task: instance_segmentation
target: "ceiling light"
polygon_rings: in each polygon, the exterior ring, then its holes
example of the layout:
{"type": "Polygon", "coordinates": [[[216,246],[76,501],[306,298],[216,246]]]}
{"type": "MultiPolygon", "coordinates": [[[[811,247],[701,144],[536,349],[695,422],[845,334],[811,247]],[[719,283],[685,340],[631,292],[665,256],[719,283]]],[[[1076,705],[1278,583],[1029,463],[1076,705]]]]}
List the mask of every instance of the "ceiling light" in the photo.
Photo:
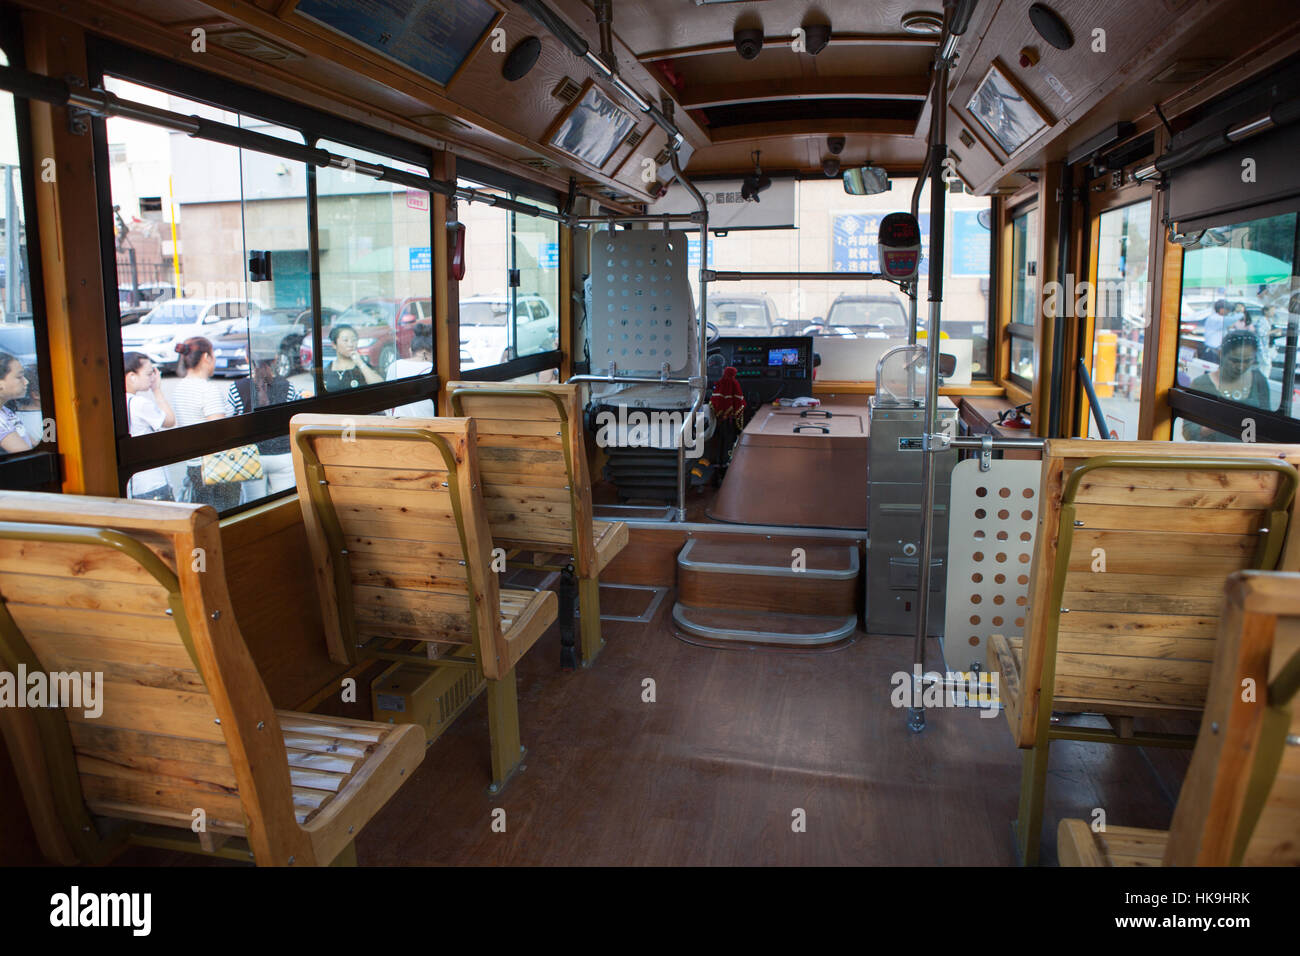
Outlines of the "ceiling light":
{"type": "Polygon", "coordinates": [[[900,22],[904,32],[915,35],[932,36],[941,35],[943,23],[941,15],[931,12],[917,11],[903,15],[900,22]]]}

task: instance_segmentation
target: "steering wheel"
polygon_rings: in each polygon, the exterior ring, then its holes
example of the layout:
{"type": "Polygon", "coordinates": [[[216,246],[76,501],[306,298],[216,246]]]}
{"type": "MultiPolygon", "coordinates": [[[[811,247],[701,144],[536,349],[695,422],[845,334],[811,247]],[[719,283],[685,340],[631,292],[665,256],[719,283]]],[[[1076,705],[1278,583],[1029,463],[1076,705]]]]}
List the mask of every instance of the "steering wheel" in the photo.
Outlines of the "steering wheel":
{"type": "Polygon", "coordinates": [[[711,345],[719,339],[720,333],[719,329],[711,322],[706,322],[706,345],[711,345]]]}

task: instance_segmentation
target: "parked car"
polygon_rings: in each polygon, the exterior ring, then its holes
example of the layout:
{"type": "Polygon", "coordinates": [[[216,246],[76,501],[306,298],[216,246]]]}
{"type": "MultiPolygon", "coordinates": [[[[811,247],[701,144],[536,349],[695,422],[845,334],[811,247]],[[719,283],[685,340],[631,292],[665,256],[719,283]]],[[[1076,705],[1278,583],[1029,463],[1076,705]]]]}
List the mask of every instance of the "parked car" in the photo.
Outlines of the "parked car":
{"type": "Polygon", "coordinates": [[[0,350],[18,359],[25,368],[35,367],[37,363],[35,340],[34,325],[31,321],[0,323],[0,350]]]}
{"type": "Polygon", "coordinates": [[[177,364],[175,343],[199,334],[212,340],[231,332],[246,329],[248,324],[258,322],[261,309],[256,303],[235,299],[180,298],[164,300],[138,321],[122,329],[122,343],[124,351],[140,351],[147,355],[156,366],[165,371],[174,372],[177,364]]]}
{"type": "Polygon", "coordinates": [[[274,357],[276,361],[276,373],[284,377],[301,371],[302,343],[308,334],[312,317],[311,311],[297,308],[261,310],[255,317],[250,317],[248,327],[237,329],[213,339],[216,376],[240,376],[250,372],[250,360],[266,357],[274,357]]]}
{"type": "Polygon", "coordinates": [[[515,296],[516,312],[512,323],[509,297],[503,295],[469,297],[460,301],[460,341],[463,369],[484,367],[506,362],[518,357],[549,351],[558,348],[558,316],[547,301],[540,295],[526,293],[515,296]],[[510,328],[514,326],[514,345],[510,341],[510,328]],[[472,360],[466,363],[466,354],[472,360]]]}
{"type": "MultiPolygon", "coordinates": [[[[358,335],[358,350],[364,354],[368,363],[381,375],[385,375],[393,360],[410,356],[410,344],[417,325],[425,323],[432,327],[434,316],[432,299],[427,297],[366,297],[357,301],[345,311],[335,313],[329,309],[322,309],[322,364],[326,366],[336,357],[335,347],[329,339],[329,331],[335,324],[351,325],[358,335]]],[[[304,340],[300,351],[303,367],[310,367],[313,356],[309,335],[304,340]]]]}
{"type": "Polygon", "coordinates": [[[711,294],[707,301],[708,321],[714,325],[722,336],[769,336],[781,334],[784,324],[778,317],[774,301],[768,295],[720,295],[715,297],[711,294]]]}
{"type": "Polygon", "coordinates": [[[863,338],[889,338],[908,333],[908,312],[902,300],[894,295],[870,294],[845,294],[837,297],[832,303],[825,318],[818,317],[794,334],[824,337],[863,338]]]}

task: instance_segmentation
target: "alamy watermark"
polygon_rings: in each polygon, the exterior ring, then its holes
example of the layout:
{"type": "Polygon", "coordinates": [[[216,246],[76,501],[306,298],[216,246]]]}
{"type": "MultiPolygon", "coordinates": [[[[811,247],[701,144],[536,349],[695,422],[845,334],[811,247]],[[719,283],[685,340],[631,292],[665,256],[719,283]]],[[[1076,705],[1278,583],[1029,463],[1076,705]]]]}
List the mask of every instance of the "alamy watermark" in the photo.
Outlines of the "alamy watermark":
{"type": "Polygon", "coordinates": [[[915,665],[911,673],[899,671],[891,675],[891,704],[895,707],[955,708],[962,707],[981,709],[981,718],[995,716],[1000,708],[998,672],[977,671],[940,673],[935,670],[922,674],[920,665],[915,665]]]}
{"type": "Polygon", "coordinates": [[[16,674],[8,671],[0,671],[0,707],[82,709],[86,719],[96,719],[103,714],[103,672],[28,672],[26,666],[20,663],[16,674]]]}
{"type": "Polygon", "coordinates": [[[604,407],[596,416],[596,444],[602,448],[650,448],[675,449],[684,444],[688,454],[694,458],[703,452],[704,435],[697,420],[692,420],[688,410],[648,411],[619,404],[616,411],[604,407]]]}

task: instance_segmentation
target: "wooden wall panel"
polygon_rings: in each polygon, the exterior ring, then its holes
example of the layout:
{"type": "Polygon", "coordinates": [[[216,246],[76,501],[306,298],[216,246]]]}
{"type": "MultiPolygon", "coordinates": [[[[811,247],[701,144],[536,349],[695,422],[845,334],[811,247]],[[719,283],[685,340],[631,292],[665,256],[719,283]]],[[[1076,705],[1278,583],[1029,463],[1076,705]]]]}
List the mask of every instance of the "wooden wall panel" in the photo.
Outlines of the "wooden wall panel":
{"type": "Polygon", "coordinates": [[[276,707],[293,709],[347,669],[329,659],[324,638],[320,604],[314,583],[308,545],[296,495],[244,513],[222,522],[222,541],[228,586],[242,635],[276,707]]]}

